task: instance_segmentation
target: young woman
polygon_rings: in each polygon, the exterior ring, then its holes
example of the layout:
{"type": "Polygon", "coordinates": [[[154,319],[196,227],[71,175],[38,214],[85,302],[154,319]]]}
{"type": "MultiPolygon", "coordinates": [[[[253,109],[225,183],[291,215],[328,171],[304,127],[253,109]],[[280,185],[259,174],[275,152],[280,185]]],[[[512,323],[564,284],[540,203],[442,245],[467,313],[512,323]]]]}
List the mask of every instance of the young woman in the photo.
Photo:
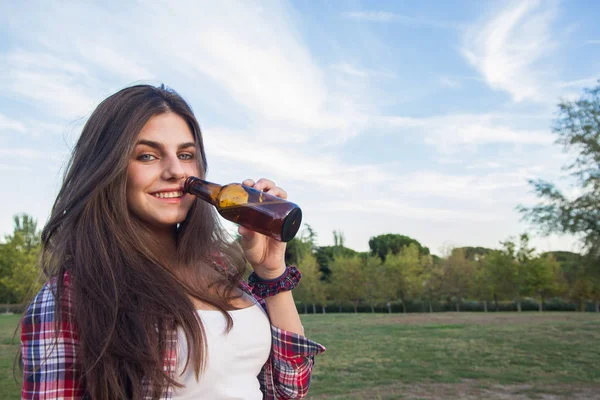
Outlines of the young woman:
{"type": "MultiPolygon", "coordinates": [[[[240,227],[241,249],[227,242],[212,206],[182,191],[187,176],[205,177],[207,164],[200,128],[188,104],[172,90],[145,85],[125,88],[102,102],[88,120],[77,143],[47,225],[43,228],[41,265],[49,279],[29,307],[22,320],[21,355],[24,377],[22,391],[23,399],[69,399],[90,398],[96,400],[137,399],[294,399],[306,396],[315,355],[325,351],[322,346],[302,336],[304,332],[290,291],[299,281],[298,269],[284,264],[285,244],[240,227]],[[242,280],[246,260],[254,267],[248,283],[242,280]]],[[[286,199],[286,192],[267,179],[246,180],[242,183],[286,199]]]]}

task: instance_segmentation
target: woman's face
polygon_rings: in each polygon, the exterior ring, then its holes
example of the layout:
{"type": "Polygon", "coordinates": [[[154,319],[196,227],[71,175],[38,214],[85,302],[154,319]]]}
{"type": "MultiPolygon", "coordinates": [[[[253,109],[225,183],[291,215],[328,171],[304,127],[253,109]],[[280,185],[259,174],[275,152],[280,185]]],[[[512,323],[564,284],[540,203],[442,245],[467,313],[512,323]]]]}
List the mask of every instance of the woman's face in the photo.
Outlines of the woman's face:
{"type": "Polygon", "coordinates": [[[195,199],[192,195],[183,193],[183,186],[186,178],[190,176],[198,176],[197,156],[194,137],[188,125],[183,118],[174,113],[164,113],[152,117],[143,128],[136,139],[136,145],[129,161],[127,187],[127,202],[129,210],[138,218],[152,228],[161,229],[172,227],[184,221],[195,199]]]}

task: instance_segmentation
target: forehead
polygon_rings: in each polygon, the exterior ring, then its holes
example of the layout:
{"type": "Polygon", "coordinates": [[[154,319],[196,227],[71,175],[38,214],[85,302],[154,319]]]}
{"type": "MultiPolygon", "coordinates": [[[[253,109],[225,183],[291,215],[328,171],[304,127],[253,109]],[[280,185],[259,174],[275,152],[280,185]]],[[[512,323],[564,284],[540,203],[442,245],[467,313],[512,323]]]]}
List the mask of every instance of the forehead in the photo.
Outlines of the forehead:
{"type": "Polygon", "coordinates": [[[187,142],[195,142],[194,137],[190,128],[186,121],[182,117],[177,114],[170,112],[153,116],[144,126],[138,135],[137,140],[149,140],[166,144],[173,143],[177,144],[187,142]]]}

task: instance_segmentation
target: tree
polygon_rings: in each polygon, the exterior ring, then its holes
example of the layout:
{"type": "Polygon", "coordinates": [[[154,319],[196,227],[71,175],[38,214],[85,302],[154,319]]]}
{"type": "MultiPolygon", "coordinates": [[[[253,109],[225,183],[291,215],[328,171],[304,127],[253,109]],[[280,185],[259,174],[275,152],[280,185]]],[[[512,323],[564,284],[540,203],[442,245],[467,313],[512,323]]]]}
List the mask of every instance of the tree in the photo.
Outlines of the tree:
{"type": "Polygon", "coordinates": [[[366,287],[364,283],[366,275],[363,265],[363,260],[357,256],[341,256],[335,258],[329,265],[331,272],[331,282],[329,288],[330,296],[334,299],[341,302],[349,302],[353,304],[355,314],[357,313],[359,303],[366,298],[366,287]]]}
{"type": "MultiPolygon", "coordinates": [[[[368,256],[365,258],[360,257],[363,262],[363,270],[365,274],[365,278],[364,282],[365,288],[365,301],[371,308],[371,312],[375,313],[375,305],[383,303],[388,299],[386,291],[386,279],[381,261],[378,257],[368,256]]],[[[390,307],[388,307],[388,312],[390,311],[390,307]]]]}
{"type": "Polygon", "coordinates": [[[422,261],[419,253],[419,249],[416,244],[412,244],[407,247],[402,248],[398,254],[389,253],[383,263],[384,276],[387,282],[385,292],[392,299],[397,299],[401,300],[404,314],[406,311],[406,301],[410,298],[423,286],[420,278],[420,274],[422,270],[422,261]]]}
{"type": "Polygon", "coordinates": [[[380,257],[382,261],[385,261],[386,256],[390,253],[397,255],[402,249],[411,245],[416,245],[421,255],[429,255],[429,249],[421,245],[417,240],[404,235],[394,234],[383,234],[385,235],[380,235],[370,238],[369,242],[369,246],[372,254],[380,257]]]}
{"type": "Polygon", "coordinates": [[[307,313],[307,304],[312,304],[313,308],[313,313],[316,313],[316,304],[319,303],[324,306],[326,299],[324,284],[320,279],[321,275],[314,255],[307,253],[303,257],[298,264],[298,268],[302,274],[302,278],[298,286],[294,291],[294,296],[296,299],[304,304],[304,313],[307,313]]]}
{"type": "Polygon", "coordinates": [[[486,251],[485,256],[474,254],[473,258],[469,258],[468,251],[466,249],[466,259],[472,260],[474,269],[473,274],[473,284],[471,289],[471,293],[475,298],[483,301],[484,307],[484,312],[488,312],[488,301],[493,299],[494,294],[494,286],[492,276],[490,272],[489,265],[486,257],[493,251],[486,251]]]}
{"type": "Polygon", "coordinates": [[[546,298],[556,295],[562,292],[564,286],[562,284],[562,278],[560,270],[560,264],[551,256],[541,256],[530,261],[526,272],[526,283],[529,293],[539,297],[539,312],[543,311],[544,302],[546,298]]]}
{"type": "Polygon", "coordinates": [[[305,224],[304,228],[300,235],[298,235],[287,243],[285,254],[285,260],[287,265],[298,265],[303,258],[308,254],[313,254],[316,250],[316,233],[309,224],[305,224]]]}
{"type": "Polygon", "coordinates": [[[472,280],[475,270],[473,262],[466,258],[466,251],[463,249],[454,249],[449,257],[445,261],[443,265],[444,281],[444,293],[456,299],[456,311],[460,312],[460,305],[462,300],[467,297],[472,286],[472,280]]]}
{"type": "Polygon", "coordinates": [[[494,297],[496,304],[496,310],[498,306],[497,300],[499,296],[515,300],[517,304],[517,310],[521,312],[521,297],[527,293],[526,273],[529,263],[533,257],[534,249],[529,247],[529,238],[527,234],[521,234],[519,247],[515,244],[514,240],[510,239],[502,243],[504,248],[502,250],[489,253],[486,259],[490,275],[491,285],[494,290],[494,297]]]}
{"type": "MultiPolygon", "coordinates": [[[[576,101],[563,101],[558,105],[559,111],[552,130],[558,137],[556,143],[562,146],[565,152],[577,154],[575,160],[565,166],[564,170],[569,172],[579,189],[579,194],[570,199],[552,183],[541,179],[529,180],[541,202],[531,208],[522,205],[518,207],[524,218],[538,227],[543,234],[568,233],[581,236],[583,247],[588,255],[596,260],[600,259],[600,84],[592,89],[585,89],[583,95],[576,101]]],[[[589,267],[598,270],[600,263],[592,262],[589,267]]]]}
{"type": "Polygon", "coordinates": [[[40,270],[37,267],[38,258],[40,249],[40,234],[38,230],[36,221],[30,216],[26,214],[14,215],[14,230],[12,235],[6,235],[4,243],[0,244],[0,289],[2,290],[3,300],[5,299],[9,302],[22,302],[27,300],[30,295],[36,292],[41,288],[42,282],[40,270]]]}
{"type": "Polygon", "coordinates": [[[344,241],[344,234],[340,231],[333,231],[334,239],[334,246],[322,246],[315,249],[315,255],[321,271],[325,280],[329,280],[330,276],[330,271],[329,264],[337,257],[351,257],[359,255],[359,253],[343,245],[344,241]]]}
{"type": "Polygon", "coordinates": [[[514,290],[512,284],[514,280],[514,260],[512,256],[503,250],[495,250],[486,257],[486,268],[488,272],[496,311],[498,311],[498,300],[504,298],[512,298],[514,294],[514,290]]]}
{"type": "Polygon", "coordinates": [[[552,257],[560,264],[560,276],[562,280],[562,288],[564,293],[569,300],[577,304],[579,310],[584,312],[586,301],[593,297],[593,283],[596,281],[590,267],[586,265],[590,261],[590,257],[585,257],[580,254],[566,251],[556,251],[544,253],[540,256],[545,257],[552,257]]]}
{"type": "Polygon", "coordinates": [[[337,247],[344,247],[345,240],[345,236],[342,231],[338,231],[334,230],[333,232],[334,240],[334,246],[337,247]]]}
{"type": "Polygon", "coordinates": [[[428,303],[428,309],[431,314],[433,311],[432,302],[437,301],[442,297],[442,292],[444,284],[444,274],[443,267],[441,262],[436,262],[434,257],[426,256],[423,260],[422,266],[423,268],[421,275],[422,286],[421,295],[422,299],[428,303]]]}
{"type": "Polygon", "coordinates": [[[494,250],[488,248],[482,247],[473,247],[467,246],[465,247],[455,248],[455,250],[462,249],[465,253],[465,258],[472,261],[478,261],[484,258],[488,254],[494,250]]]}

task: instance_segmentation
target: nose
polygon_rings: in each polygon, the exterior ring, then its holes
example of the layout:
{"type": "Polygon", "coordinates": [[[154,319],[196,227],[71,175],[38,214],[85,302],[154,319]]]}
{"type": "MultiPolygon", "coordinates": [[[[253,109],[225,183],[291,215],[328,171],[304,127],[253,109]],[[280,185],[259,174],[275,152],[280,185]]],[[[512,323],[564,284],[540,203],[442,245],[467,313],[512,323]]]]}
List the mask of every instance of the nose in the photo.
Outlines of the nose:
{"type": "Polygon", "coordinates": [[[165,160],[165,164],[162,175],[163,179],[168,180],[180,180],[186,177],[185,171],[184,167],[178,157],[174,156],[175,157],[167,157],[165,160]]]}

